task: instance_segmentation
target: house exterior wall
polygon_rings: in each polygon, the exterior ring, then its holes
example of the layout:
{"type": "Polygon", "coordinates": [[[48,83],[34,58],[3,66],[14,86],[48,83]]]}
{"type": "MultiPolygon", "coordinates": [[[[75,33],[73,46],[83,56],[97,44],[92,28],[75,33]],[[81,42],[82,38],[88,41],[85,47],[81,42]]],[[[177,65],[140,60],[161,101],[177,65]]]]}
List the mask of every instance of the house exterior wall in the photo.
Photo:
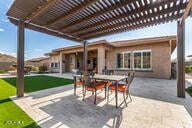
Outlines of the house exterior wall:
{"type": "Polygon", "coordinates": [[[51,55],[49,67],[50,72],[60,72],[60,55],[53,55],[52,57],[51,55]],[[56,64],[57,62],[57,66],[55,66],[55,62],[56,64]],[[52,64],[53,62],[54,64],[53,63],[54,66],[52,66],[52,64]]]}
{"type": "MultiPolygon", "coordinates": [[[[83,69],[83,53],[78,53],[78,55],[75,54],[75,53],[72,53],[68,54],[63,54],[65,55],[65,59],[64,59],[61,61],[65,60],[65,66],[63,66],[64,70],[61,71],[66,72],[72,72],[72,69],[76,69],[77,67],[77,57],[79,57],[80,61],[80,68],[83,69]]],[[[88,70],[92,70],[93,68],[93,58],[97,58],[97,53],[91,53],[91,51],[88,55],[88,59],[90,62],[88,65],[88,70]]],[[[61,57],[60,58],[61,60],[61,57]]]]}
{"type": "MultiPolygon", "coordinates": [[[[171,54],[175,48],[171,45],[175,44],[176,46],[175,41],[171,41],[170,39],[162,40],[156,40],[154,43],[154,40],[150,41],[145,39],[144,41],[138,40],[139,42],[136,40],[134,40],[134,44],[132,41],[117,41],[113,43],[102,43],[94,45],[88,45],[88,59],[90,63],[89,65],[88,63],[88,70],[93,70],[93,58],[97,58],[97,66],[96,68],[98,73],[101,73],[103,68],[104,70],[105,68],[114,70],[115,75],[116,74],[123,75],[130,71],[134,70],[136,74],[135,75],[139,77],[143,77],[164,78],[169,79],[171,75],[171,54]],[[130,64],[130,68],[126,68],[125,63],[127,63],[127,60],[123,59],[125,61],[123,62],[125,68],[120,67],[117,67],[117,52],[118,53],[122,53],[124,58],[127,52],[130,53],[130,59],[131,57],[130,64]],[[134,53],[139,51],[143,51],[141,53],[141,57],[140,61],[143,68],[141,69],[137,69],[133,68],[134,66],[134,61],[139,61],[138,60],[137,56],[135,60],[133,58],[134,53]],[[149,55],[145,54],[150,52],[150,61],[146,59],[149,55]],[[146,62],[150,62],[150,67],[148,64],[146,67],[146,62]],[[144,58],[144,54],[145,55],[145,61],[144,58]]],[[[60,62],[60,65],[62,60],[63,66],[59,66],[57,70],[58,70],[59,73],[59,68],[63,68],[64,69],[60,69],[60,73],[68,72],[72,72],[72,69],[76,69],[77,67],[77,58],[79,57],[80,59],[79,68],[83,69],[83,47],[77,46],[73,46],[75,47],[68,48],[64,48],[59,52],[58,50],[58,55],[54,56],[55,55],[51,56],[51,61],[54,62],[60,62]]],[[[119,63],[120,62],[119,59],[118,58],[118,62],[119,63]]],[[[118,57],[119,58],[119,54],[118,55],[118,57]]],[[[121,61],[121,56],[120,59],[121,61]]]]}
{"type": "Polygon", "coordinates": [[[126,72],[130,70],[134,70],[133,67],[133,51],[146,50],[151,50],[152,54],[152,69],[150,70],[135,70],[136,74],[136,76],[143,77],[149,77],[160,78],[164,78],[169,79],[171,75],[171,54],[170,49],[169,42],[159,42],[161,43],[149,44],[140,45],[117,48],[113,49],[115,50],[109,51],[107,52],[106,63],[107,69],[115,69],[115,74],[126,74],[126,72]],[[132,68],[128,70],[121,69],[117,69],[117,63],[116,56],[117,58],[117,53],[122,52],[127,52],[127,51],[131,52],[131,66],[132,68]]]}
{"type": "Polygon", "coordinates": [[[40,62],[41,65],[45,65],[45,66],[49,67],[50,59],[50,58],[46,59],[45,59],[41,61],[40,62]]]}

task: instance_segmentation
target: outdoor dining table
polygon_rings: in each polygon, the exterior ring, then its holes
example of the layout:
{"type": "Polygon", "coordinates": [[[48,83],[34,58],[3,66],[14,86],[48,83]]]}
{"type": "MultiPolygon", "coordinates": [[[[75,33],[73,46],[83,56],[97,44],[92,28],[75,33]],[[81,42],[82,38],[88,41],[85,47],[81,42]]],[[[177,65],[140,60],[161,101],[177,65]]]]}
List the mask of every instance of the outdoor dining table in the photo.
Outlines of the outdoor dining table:
{"type": "MultiPolygon", "coordinates": [[[[115,93],[116,107],[117,109],[118,105],[118,92],[117,88],[118,90],[118,85],[119,81],[121,81],[127,78],[127,76],[113,75],[104,75],[96,74],[92,77],[91,78],[91,79],[98,80],[110,81],[114,81],[116,84],[115,93]]],[[[76,82],[77,78],[83,77],[83,74],[82,76],[80,75],[73,75],[74,79],[74,95],[76,95],[76,82]]]]}

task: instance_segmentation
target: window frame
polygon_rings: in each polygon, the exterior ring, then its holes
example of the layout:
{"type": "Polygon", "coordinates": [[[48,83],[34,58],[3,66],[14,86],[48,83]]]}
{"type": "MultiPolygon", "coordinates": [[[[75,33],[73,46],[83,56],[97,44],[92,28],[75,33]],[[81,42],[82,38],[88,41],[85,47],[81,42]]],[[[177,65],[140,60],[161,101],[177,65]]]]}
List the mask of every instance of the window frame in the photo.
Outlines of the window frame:
{"type": "Polygon", "coordinates": [[[73,57],[71,55],[69,58],[69,64],[73,64],[73,57]]]}
{"type": "Polygon", "coordinates": [[[60,62],[51,62],[51,66],[49,67],[54,68],[59,68],[60,66],[60,62]]]}
{"type": "Polygon", "coordinates": [[[126,69],[131,69],[131,62],[132,58],[131,55],[131,51],[128,51],[124,52],[120,52],[116,53],[116,69],[123,69],[121,70],[126,69]],[[124,63],[124,54],[125,54],[128,53],[130,54],[130,61],[129,65],[130,63],[130,68],[124,68],[125,66],[124,63]],[[120,67],[118,67],[118,54],[123,54],[123,63],[122,61],[123,65],[123,68],[120,67]]]}
{"type": "Polygon", "coordinates": [[[132,54],[133,59],[132,63],[133,67],[131,67],[135,70],[148,70],[146,71],[151,70],[152,70],[152,50],[150,49],[146,49],[148,50],[136,50],[132,52],[133,56],[132,54]],[[146,52],[150,52],[150,68],[143,68],[143,53],[146,52]],[[135,59],[134,54],[135,53],[141,53],[141,68],[135,68],[134,59],[135,59]]]}
{"type": "Polygon", "coordinates": [[[51,62],[51,66],[49,67],[54,68],[54,62],[51,62]]]}
{"type": "Polygon", "coordinates": [[[60,63],[58,62],[53,63],[55,64],[54,68],[59,68],[60,67],[60,63]]]}

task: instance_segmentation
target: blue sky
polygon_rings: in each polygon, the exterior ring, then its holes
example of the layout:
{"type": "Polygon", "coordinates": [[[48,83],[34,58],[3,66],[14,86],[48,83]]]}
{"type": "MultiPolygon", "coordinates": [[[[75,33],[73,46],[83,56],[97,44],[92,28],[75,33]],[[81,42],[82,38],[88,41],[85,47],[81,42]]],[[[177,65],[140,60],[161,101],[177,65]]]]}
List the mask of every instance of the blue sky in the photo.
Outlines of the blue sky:
{"type": "MultiPolygon", "coordinates": [[[[58,48],[66,47],[67,46],[78,45],[78,43],[60,38],[44,34],[26,29],[25,32],[25,60],[30,59],[36,57],[44,56],[44,53],[50,52],[52,50],[58,48]]],[[[17,48],[17,27],[10,23],[7,18],[6,13],[11,4],[12,4],[13,0],[0,0],[0,6],[1,4],[0,13],[0,53],[3,53],[11,55],[16,56],[17,48]]],[[[163,24],[159,25],[129,32],[126,32],[113,35],[90,40],[88,41],[90,42],[104,39],[108,41],[126,40],[133,39],[152,37],[165,36],[176,35],[177,30],[177,26],[176,22],[171,22],[173,23],[163,24]]],[[[185,44],[186,42],[185,49],[185,55],[192,55],[192,35],[191,37],[192,31],[192,18],[188,18],[186,21],[186,26],[185,30],[186,35],[185,44]]],[[[176,58],[176,49],[175,52],[172,54],[172,58],[176,58]]]]}

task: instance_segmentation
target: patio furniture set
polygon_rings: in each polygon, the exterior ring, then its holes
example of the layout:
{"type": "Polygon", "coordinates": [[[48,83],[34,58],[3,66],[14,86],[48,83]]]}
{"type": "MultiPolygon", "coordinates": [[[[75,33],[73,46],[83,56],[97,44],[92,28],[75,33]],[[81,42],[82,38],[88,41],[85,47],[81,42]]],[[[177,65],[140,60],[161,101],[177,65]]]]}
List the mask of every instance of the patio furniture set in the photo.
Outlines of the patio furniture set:
{"type": "Polygon", "coordinates": [[[76,95],[76,91],[77,85],[78,85],[82,86],[83,102],[84,100],[86,95],[86,91],[92,91],[92,95],[94,95],[94,104],[96,104],[97,90],[105,89],[105,99],[106,97],[107,96],[107,104],[109,100],[109,90],[113,91],[114,89],[115,93],[115,95],[116,109],[118,106],[118,92],[122,92],[125,105],[127,106],[127,100],[129,96],[130,100],[131,103],[132,99],[130,93],[130,88],[129,88],[134,78],[135,74],[133,71],[123,76],[119,75],[114,75],[112,71],[104,70],[103,70],[102,74],[96,74],[92,72],[82,72],[79,74],[75,74],[73,75],[74,81],[74,95],[76,95]],[[107,92],[107,95],[106,94],[107,92]]]}

